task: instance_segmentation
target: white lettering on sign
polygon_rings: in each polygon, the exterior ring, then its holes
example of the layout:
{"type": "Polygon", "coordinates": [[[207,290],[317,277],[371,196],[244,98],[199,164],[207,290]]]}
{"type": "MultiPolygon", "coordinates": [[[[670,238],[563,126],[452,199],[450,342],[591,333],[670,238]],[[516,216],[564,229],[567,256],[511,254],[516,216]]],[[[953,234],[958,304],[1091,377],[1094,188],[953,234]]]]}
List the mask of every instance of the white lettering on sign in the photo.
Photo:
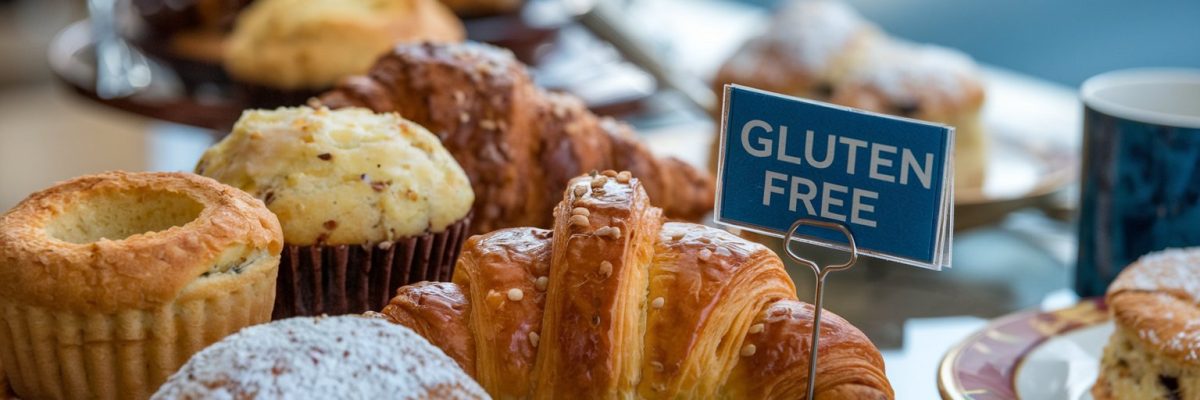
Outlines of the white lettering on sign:
{"type": "Polygon", "coordinates": [[[876,221],[870,218],[875,210],[874,204],[868,203],[867,199],[874,200],[879,198],[877,192],[856,188],[851,189],[845,186],[826,182],[820,184],[804,177],[792,176],[772,171],[765,171],[762,206],[770,206],[775,195],[786,195],[789,211],[796,212],[799,205],[803,205],[805,212],[832,220],[871,227],[876,227],[876,221]],[[849,202],[849,217],[845,213],[844,208],[847,201],[849,202]],[[813,202],[819,203],[819,214],[817,208],[813,202]],[[781,183],[790,183],[786,188],[781,183]]]}
{"type": "MultiPolygon", "coordinates": [[[[743,124],[739,141],[746,153],[758,158],[774,158],[781,162],[797,165],[805,165],[815,169],[844,168],[848,175],[856,175],[861,152],[866,150],[867,174],[870,179],[906,186],[915,181],[927,189],[931,188],[935,156],[925,152],[921,158],[910,149],[829,134],[822,136],[811,130],[805,130],[803,151],[788,145],[789,131],[786,125],[776,127],[762,120],[755,119],[743,124]]],[[[810,179],[767,170],[764,175],[762,205],[770,207],[776,195],[786,198],[788,210],[794,212],[802,207],[808,214],[840,222],[876,228],[876,222],[872,217],[878,197],[878,192],[826,182],[816,182],[810,179]]]]}
{"type": "Polygon", "coordinates": [[[765,121],[755,119],[748,122],[741,129],[740,141],[744,150],[753,157],[766,158],[773,157],[782,162],[798,165],[806,165],[818,169],[832,168],[835,164],[843,164],[847,174],[855,175],[861,149],[869,149],[868,175],[871,179],[903,185],[907,185],[915,178],[924,188],[929,189],[931,184],[935,158],[932,153],[925,153],[920,157],[907,148],[901,150],[895,146],[833,135],[825,135],[825,140],[817,145],[819,135],[811,130],[806,131],[804,143],[803,158],[799,156],[800,152],[788,147],[788,126],[780,125],[777,136],[775,128],[765,121]],[[824,148],[824,158],[817,161],[817,149],[822,144],[824,148]],[[839,147],[845,147],[844,159],[838,159],[839,147]],[[899,165],[899,175],[888,172],[899,165]]]}

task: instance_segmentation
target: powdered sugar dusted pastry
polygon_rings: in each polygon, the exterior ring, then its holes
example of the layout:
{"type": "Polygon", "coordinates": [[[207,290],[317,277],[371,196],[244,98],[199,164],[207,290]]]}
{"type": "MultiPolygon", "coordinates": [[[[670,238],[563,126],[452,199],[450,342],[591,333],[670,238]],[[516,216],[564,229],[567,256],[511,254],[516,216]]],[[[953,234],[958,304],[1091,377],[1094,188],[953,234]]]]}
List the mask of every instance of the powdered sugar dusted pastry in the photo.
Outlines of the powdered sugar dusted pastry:
{"type": "Polygon", "coordinates": [[[1103,354],[1101,374],[1092,392],[1095,399],[1200,399],[1200,248],[1171,249],[1144,256],[1121,273],[1110,287],[1107,296],[1107,301],[1117,328],[1103,354]]]}
{"type": "Polygon", "coordinates": [[[154,395],[153,399],[283,399],[306,398],[317,399],[356,398],[417,399],[487,399],[488,395],[447,356],[411,330],[379,319],[350,316],[336,317],[294,318],[248,328],[219,342],[197,354],[154,395]]]}
{"type": "Polygon", "coordinates": [[[725,84],[735,83],[780,93],[839,104],[871,111],[941,123],[956,127],[955,152],[955,186],[968,190],[981,187],[986,163],[986,142],[978,116],[984,100],[984,87],[974,62],[963,53],[943,47],[912,43],[888,37],[844,3],[836,0],[803,0],[790,2],[778,12],[764,34],[750,40],[723,65],[714,80],[714,89],[721,93],[725,84]]]}

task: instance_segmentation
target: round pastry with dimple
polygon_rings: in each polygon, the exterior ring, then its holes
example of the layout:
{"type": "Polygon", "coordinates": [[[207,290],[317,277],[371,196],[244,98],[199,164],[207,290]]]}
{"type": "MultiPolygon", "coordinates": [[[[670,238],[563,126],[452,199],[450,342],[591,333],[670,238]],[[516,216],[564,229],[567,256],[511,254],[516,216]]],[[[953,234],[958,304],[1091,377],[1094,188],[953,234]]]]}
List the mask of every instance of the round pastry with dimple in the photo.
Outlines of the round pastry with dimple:
{"type": "Polygon", "coordinates": [[[363,109],[297,108],[246,111],[226,138],[205,152],[197,167],[197,172],[242,189],[263,200],[281,221],[287,243],[292,245],[327,244],[372,244],[444,230],[467,215],[474,200],[473,191],[464,172],[435,136],[422,127],[393,113],[376,113],[363,109]]]}
{"type": "Polygon", "coordinates": [[[319,89],[329,87],[342,77],[366,72],[377,57],[397,43],[434,42],[459,42],[465,38],[465,30],[455,15],[438,0],[258,0],[241,13],[229,38],[225,54],[225,68],[235,78],[242,81],[279,89],[319,89]]]}
{"type": "Polygon", "coordinates": [[[186,399],[301,398],[324,399],[347,398],[422,399],[488,399],[488,395],[447,356],[411,330],[379,319],[350,316],[337,317],[293,318],[248,328],[219,342],[197,354],[162,386],[153,399],[186,399]]]}
{"type": "Polygon", "coordinates": [[[136,173],[112,172],[72,179],[30,196],[0,218],[0,361],[16,394],[23,398],[145,398],[194,352],[243,327],[270,320],[283,236],[277,220],[260,201],[239,190],[196,175],[180,173],[136,173]]]}
{"type": "Polygon", "coordinates": [[[1104,353],[1099,380],[1092,393],[1098,399],[1141,398],[1168,398],[1191,399],[1200,397],[1200,248],[1170,249],[1144,256],[1124,270],[1110,286],[1106,300],[1115,321],[1116,329],[1104,353]]]}

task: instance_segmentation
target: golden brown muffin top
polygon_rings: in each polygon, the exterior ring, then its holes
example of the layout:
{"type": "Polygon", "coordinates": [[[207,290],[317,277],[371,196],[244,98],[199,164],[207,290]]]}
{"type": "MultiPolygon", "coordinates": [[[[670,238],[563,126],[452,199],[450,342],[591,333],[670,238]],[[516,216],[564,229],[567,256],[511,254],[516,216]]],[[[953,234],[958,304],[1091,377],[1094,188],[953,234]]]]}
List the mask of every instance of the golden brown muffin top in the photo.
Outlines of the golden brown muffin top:
{"type": "Polygon", "coordinates": [[[144,309],[171,303],[189,284],[206,274],[224,272],[281,252],[283,239],[278,221],[261,202],[241,191],[208,178],[185,173],[109,172],[67,180],[30,196],[0,217],[0,298],[51,309],[85,312],[111,312],[128,309],[144,309]]]}
{"type": "Polygon", "coordinates": [[[363,109],[338,109],[299,107],[246,111],[228,136],[205,152],[197,167],[197,172],[246,191],[259,198],[280,218],[287,244],[371,244],[442,231],[468,214],[474,201],[474,193],[465,173],[432,133],[394,113],[376,113],[363,109]]]}

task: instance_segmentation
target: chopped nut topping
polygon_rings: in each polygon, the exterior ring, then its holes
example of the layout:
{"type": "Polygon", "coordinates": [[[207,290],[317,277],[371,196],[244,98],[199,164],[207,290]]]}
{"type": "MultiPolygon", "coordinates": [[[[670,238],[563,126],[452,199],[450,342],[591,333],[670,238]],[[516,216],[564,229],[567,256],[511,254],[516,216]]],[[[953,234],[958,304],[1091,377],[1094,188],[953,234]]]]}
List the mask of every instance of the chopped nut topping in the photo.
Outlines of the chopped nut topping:
{"type": "Polygon", "coordinates": [[[650,364],[652,368],[656,371],[660,372],[664,370],[664,367],[662,363],[657,361],[652,361],[650,364]]]}
{"type": "Polygon", "coordinates": [[[323,153],[316,156],[320,159],[326,161],[328,161],[332,159],[332,155],[329,153],[323,153]]]}
{"type": "Polygon", "coordinates": [[[702,249],[698,254],[698,258],[703,261],[708,261],[712,258],[712,254],[713,254],[710,250],[706,249],[702,249]]]}
{"type": "Polygon", "coordinates": [[[572,227],[580,227],[585,228],[590,226],[590,222],[587,216],[581,215],[572,215],[569,220],[569,225],[572,227]]]}
{"type": "Polygon", "coordinates": [[[610,226],[606,226],[598,229],[595,232],[596,235],[602,237],[607,237],[614,240],[619,239],[621,236],[620,229],[616,227],[610,226]]]}
{"type": "Polygon", "coordinates": [[[538,346],[540,339],[540,335],[536,332],[530,332],[528,336],[529,341],[532,347],[538,347],[538,346]]]}
{"type": "Polygon", "coordinates": [[[675,231],[671,232],[670,237],[672,240],[676,240],[676,241],[680,240],[686,235],[685,231],[679,230],[681,231],[675,231]]]}
{"type": "Polygon", "coordinates": [[[595,188],[599,188],[604,186],[607,182],[607,178],[603,176],[596,176],[591,182],[591,187],[595,189],[595,188]]]}
{"type": "Polygon", "coordinates": [[[747,357],[752,356],[756,353],[756,346],[753,344],[746,344],[741,350],[741,354],[743,357],[747,357]]]}
{"type": "Polygon", "coordinates": [[[572,216],[579,215],[587,217],[591,216],[590,215],[590,211],[587,208],[583,207],[575,207],[572,211],[572,216]]]}
{"type": "Polygon", "coordinates": [[[586,185],[579,185],[574,187],[574,193],[576,197],[580,197],[584,196],[587,192],[587,190],[588,190],[586,185]]]}
{"type": "Polygon", "coordinates": [[[387,187],[387,183],[378,181],[374,181],[370,183],[370,185],[375,192],[380,192],[384,191],[387,187]]]}
{"type": "Polygon", "coordinates": [[[613,269],[613,265],[608,261],[602,261],[599,266],[599,270],[600,274],[606,278],[612,275],[613,269]]]}
{"type": "Polygon", "coordinates": [[[717,247],[715,253],[718,255],[725,257],[731,256],[731,251],[724,247],[717,247]]]}
{"type": "Polygon", "coordinates": [[[656,309],[658,309],[662,308],[665,304],[665,299],[662,297],[658,297],[652,300],[651,306],[656,309]]]}
{"type": "Polygon", "coordinates": [[[621,172],[617,174],[616,179],[619,183],[625,184],[629,183],[632,178],[631,172],[627,171],[621,171],[621,172]]]}
{"type": "Polygon", "coordinates": [[[517,288],[512,288],[507,292],[507,296],[509,300],[514,301],[521,301],[524,297],[523,291],[517,288]]]}
{"type": "Polygon", "coordinates": [[[610,170],[604,170],[602,173],[603,175],[611,178],[615,178],[617,176],[617,172],[613,170],[609,169],[610,170]]]}
{"type": "Polygon", "coordinates": [[[534,283],[535,287],[538,291],[546,291],[548,286],[548,277],[543,276],[536,278],[534,283]]]}
{"type": "Polygon", "coordinates": [[[764,328],[764,324],[762,323],[756,323],[750,327],[749,332],[751,334],[757,334],[763,332],[764,328]]]}
{"type": "Polygon", "coordinates": [[[464,124],[470,121],[470,117],[468,113],[465,112],[461,112],[459,116],[459,121],[464,124]]]}
{"type": "Polygon", "coordinates": [[[333,230],[337,228],[338,224],[336,220],[328,220],[323,223],[323,227],[328,230],[333,230]]]}

